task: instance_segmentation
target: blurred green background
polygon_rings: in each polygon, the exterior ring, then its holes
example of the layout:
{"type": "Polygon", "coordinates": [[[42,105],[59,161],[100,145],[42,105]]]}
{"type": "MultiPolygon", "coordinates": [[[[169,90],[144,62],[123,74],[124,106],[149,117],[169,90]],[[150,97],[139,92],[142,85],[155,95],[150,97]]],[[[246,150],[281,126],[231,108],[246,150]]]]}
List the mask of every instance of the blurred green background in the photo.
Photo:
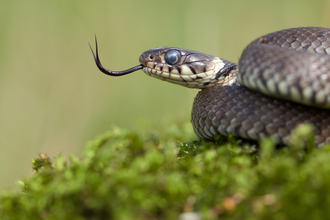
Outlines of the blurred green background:
{"type": "Polygon", "coordinates": [[[32,175],[30,161],[42,151],[52,157],[61,154],[67,155],[71,154],[80,155],[87,141],[115,126],[136,129],[148,121],[155,123],[171,118],[189,121],[192,102],[197,91],[170,84],[148,77],[141,71],[122,77],[117,78],[104,75],[96,68],[87,42],[87,38],[95,49],[94,33],[97,34],[101,61],[106,68],[113,70],[123,70],[138,64],[139,55],[146,50],[160,46],[174,46],[198,51],[217,56],[236,62],[245,46],[256,37],[281,29],[302,26],[317,26],[330,27],[330,0],[279,0],[275,1],[259,0],[178,1],[172,0],[163,1],[137,0],[103,1],[75,1],[69,0],[47,1],[36,0],[22,1],[2,1],[0,5],[0,80],[0,189],[15,188],[14,181],[26,176],[32,175]]]}

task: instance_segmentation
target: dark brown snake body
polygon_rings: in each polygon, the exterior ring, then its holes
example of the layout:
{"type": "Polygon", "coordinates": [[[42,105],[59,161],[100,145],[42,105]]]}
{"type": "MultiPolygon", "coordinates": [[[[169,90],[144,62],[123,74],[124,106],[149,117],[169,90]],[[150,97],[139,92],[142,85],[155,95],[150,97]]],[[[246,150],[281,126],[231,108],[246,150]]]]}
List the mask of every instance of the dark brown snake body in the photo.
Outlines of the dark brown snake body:
{"type": "Polygon", "coordinates": [[[126,71],[114,72],[103,68],[97,54],[93,54],[97,65],[101,71],[109,75],[116,76],[123,75],[141,69],[147,74],[160,79],[189,87],[202,89],[195,98],[191,115],[193,128],[198,137],[212,140],[216,134],[226,135],[233,134],[244,138],[256,140],[271,136],[280,144],[290,144],[290,137],[293,131],[298,125],[307,123],[313,125],[316,145],[321,146],[330,142],[330,90],[330,40],[330,29],[308,27],[283,30],[266,35],[253,41],[243,52],[238,65],[216,57],[192,51],[167,47],[156,48],[145,52],[140,56],[140,65],[126,71]]]}

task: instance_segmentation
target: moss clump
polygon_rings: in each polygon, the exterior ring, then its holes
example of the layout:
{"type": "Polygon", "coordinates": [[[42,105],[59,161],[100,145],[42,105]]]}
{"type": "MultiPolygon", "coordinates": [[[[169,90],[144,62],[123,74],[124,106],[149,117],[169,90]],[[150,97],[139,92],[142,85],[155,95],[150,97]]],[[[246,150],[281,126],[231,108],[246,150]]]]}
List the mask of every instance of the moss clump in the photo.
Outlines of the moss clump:
{"type": "Polygon", "coordinates": [[[0,219],[167,219],[178,219],[179,214],[185,212],[197,212],[205,219],[327,219],[330,215],[330,147],[316,149],[309,147],[307,152],[299,145],[289,148],[276,149],[270,140],[261,141],[259,153],[253,146],[242,144],[232,137],[227,140],[219,139],[221,146],[212,143],[198,142],[184,144],[177,141],[177,136],[188,137],[185,128],[179,134],[167,129],[163,138],[156,133],[142,135],[126,130],[116,128],[90,142],[86,148],[82,160],[72,156],[67,159],[62,155],[50,160],[45,154],[32,161],[36,172],[34,176],[18,182],[23,192],[3,191],[0,196],[0,219]]]}

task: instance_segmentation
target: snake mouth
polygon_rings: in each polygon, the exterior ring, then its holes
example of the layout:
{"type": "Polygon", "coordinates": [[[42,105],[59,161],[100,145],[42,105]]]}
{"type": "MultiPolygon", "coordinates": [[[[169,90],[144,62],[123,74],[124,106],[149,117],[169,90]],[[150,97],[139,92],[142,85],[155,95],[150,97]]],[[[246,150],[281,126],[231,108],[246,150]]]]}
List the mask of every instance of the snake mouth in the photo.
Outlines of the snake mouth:
{"type": "Polygon", "coordinates": [[[89,42],[88,43],[93,55],[94,59],[95,62],[100,71],[106,74],[106,75],[115,76],[122,76],[136,71],[144,68],[145,66],[142,64],[136,66],[126,70],[122,71],[112,71],[107,69],[103,67],[99,58],[98,51],[97,39],[95,35],[96,55],[94,52],[89,42]]]}
{"type": "Polygon", "coordinates": [[[146,67],[143,67],[142,71],[149,76],[165,81],[176,84],[181,85],[186,87],[195,88],[197,87],[197,83],[192,79],[190,75],[181,75],[177,73],[163,71],[148,67],[149,66],[144,66],[146,67]]]}

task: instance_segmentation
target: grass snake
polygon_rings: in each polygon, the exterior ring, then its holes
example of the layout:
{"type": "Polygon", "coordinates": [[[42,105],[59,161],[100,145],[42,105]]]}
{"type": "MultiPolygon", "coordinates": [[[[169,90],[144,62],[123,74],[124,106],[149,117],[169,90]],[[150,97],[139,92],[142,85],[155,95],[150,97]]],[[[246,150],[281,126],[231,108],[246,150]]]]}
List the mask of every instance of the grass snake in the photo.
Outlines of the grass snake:
{"type": "Polygon", "coordinates": [[[240,57],[238,64],[213,56],[194,51],[171,47],[161,47],[152,49],[145,52],[139,58],[140,65],[123,71],[113,71],[105,69],[101,64],[98,54],[97,42],[95,37],[96,49],[96,56],[90,45],[97,67],[104,73],[113,76],[121,76],[142,69],[147,75],[173,83],[192,88],[202,89],[195,98],[191,114],[191,121],[195,132],[199,138],[212,140],[216,134],[225,135],[232,134],[247,139],[258,140],[265,137],[271,136],[280,144],[290,144],[290,137],[293,131],[298,125],[306,123],[312,124],[314,129],[314,142],[318,147],[330,142],[330,29],[317,27],[304,27],[287,29],[268,34],[257,39],[247,46],[240,57]]]}

